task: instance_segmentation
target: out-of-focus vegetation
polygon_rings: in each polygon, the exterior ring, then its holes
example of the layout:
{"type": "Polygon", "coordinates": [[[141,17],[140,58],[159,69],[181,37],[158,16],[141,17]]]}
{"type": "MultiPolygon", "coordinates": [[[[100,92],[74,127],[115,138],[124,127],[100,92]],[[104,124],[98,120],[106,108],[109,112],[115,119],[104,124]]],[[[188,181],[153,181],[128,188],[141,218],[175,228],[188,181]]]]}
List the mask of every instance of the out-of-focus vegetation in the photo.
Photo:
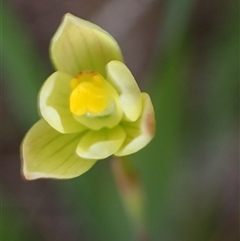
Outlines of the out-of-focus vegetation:
{"type": "MultiPolygon", "coordinates": [[[[159,19],[156,53],[151,59],[152,65],[148,71],[142,85],[151,95],[156,114],[156,137],[145,149],[131,157],[132,163],[139,172],[145,192],[146,202],[147,224],[151,241],[239,241],[239,193],[238,185],[239,165],[238,161],[239,65],[239,9],[236,1],[173,0],[162,2],[162,14],[159,19]]],[[[1,48],[2,62],[1,67],[2,77],[2,139],[1,184],[1,211],[0,240],[22,241],[33,240],[57,241],[62,240],[77,241],[134,240],[130,225],[118,194],[110,166],[110,160],[102,161],[81,177],[67,181],[41,180],[26,184],[19,176],[19,158],[18,147],[25,131],[37,120],[37,94],[42,82],[51,72],[49,64],[34,45],[29,32],[11,7],[3,3],[2,12],[2,44],[1,48]]],[[[140,30],[148,34],[148,28],[140,30]]]]}

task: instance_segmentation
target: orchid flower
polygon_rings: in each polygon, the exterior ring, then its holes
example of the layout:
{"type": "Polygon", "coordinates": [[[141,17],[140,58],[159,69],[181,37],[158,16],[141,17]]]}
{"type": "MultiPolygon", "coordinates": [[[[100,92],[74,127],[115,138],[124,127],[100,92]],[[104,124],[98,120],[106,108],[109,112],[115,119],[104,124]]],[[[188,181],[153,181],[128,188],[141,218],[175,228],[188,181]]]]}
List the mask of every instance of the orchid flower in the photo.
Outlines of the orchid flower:
{"type": "Polygon", "coordinates": [[[141,92],[133,76],[124,63],[120,48],[117,43],[111,35],[96,25],[67,13],[52,39],[50,46],[50,56],[56,71],[44,82],[39,94],[39,111],[42,117],[28,132],[24,138],[21,148],[23,176],[29,180],[40,178],[57,178],[61,179],[76,177],[86,172],[99,160],[104,159],[112,155],[119,156],[125,156],[137,152],[148,144],[154,136],[155,121],[153,108],[149,94],[141,92]]]}

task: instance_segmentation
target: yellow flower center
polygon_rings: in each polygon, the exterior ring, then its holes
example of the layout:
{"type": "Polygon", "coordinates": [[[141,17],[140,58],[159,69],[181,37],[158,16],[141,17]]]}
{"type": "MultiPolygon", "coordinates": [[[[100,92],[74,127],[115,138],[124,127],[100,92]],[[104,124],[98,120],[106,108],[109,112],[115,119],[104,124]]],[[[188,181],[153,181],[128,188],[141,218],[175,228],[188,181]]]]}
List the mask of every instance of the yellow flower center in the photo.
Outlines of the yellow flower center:
{"type": "Polygon", "coordinates": [[[109,91],[109,89],[104,78],[96,72],[86,70],[79,73],[76,77],[71,80],[71,86],[72,92],[70,96],[70,111],[74,114],[78,116],[82,115],[87,114],[97,115],[102,113],[109,105],[111,101],[111,97],[109,91]]]}

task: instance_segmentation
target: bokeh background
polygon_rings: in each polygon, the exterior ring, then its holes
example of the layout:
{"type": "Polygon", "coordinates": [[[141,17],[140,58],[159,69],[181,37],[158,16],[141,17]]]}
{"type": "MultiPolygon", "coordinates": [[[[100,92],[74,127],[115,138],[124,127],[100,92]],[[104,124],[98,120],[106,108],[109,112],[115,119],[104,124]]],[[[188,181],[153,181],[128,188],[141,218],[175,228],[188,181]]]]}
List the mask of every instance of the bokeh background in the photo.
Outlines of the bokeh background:
{"type": "Polygon", "coordinates": [[[133,232],[120,198],[110,167],[111,160],[98,162],[90,171],[78,178],[63,181],[49,180],[24,181],[21,177],[19,147],[24,134],[39,117],[37,111],[37,95],[42,82],[53,72],[48,53],[49,42],[59,24],[64,13],[68,12],[96,23],[111,33],[120,44],[127,64],[136,78],[142,90],[150,93],[155,108],[157,125],[155,139],[143,150],[131,157],[131,163],[137,170],[141,176],[146,198],[147,224],[151,241],[239,241],[239,118],[239,2],[234,0],[80,0],[2,0],[1,16],[1,87],[2,91],[1,118],[1,210],[0,241],[134,241],[133,232]]]}

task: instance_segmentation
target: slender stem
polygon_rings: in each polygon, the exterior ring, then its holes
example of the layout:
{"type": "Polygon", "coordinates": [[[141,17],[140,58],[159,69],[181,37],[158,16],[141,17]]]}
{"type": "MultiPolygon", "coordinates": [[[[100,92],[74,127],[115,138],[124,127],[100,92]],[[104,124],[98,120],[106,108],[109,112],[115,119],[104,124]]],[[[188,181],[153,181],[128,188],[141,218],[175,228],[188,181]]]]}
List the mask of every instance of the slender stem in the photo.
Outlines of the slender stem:
{"type": "Polygon", "coordinates": [[[133,164],[125,157],[120,157],[112,160],[112,169],[116,182],[119,192],[123,204],[129,219],[133,227],[135,236],[137,241],[148,241],[145,219],[145,208],[144,195],[142,186],[140,178],[137,172],[131,164],[133,164]]]}

